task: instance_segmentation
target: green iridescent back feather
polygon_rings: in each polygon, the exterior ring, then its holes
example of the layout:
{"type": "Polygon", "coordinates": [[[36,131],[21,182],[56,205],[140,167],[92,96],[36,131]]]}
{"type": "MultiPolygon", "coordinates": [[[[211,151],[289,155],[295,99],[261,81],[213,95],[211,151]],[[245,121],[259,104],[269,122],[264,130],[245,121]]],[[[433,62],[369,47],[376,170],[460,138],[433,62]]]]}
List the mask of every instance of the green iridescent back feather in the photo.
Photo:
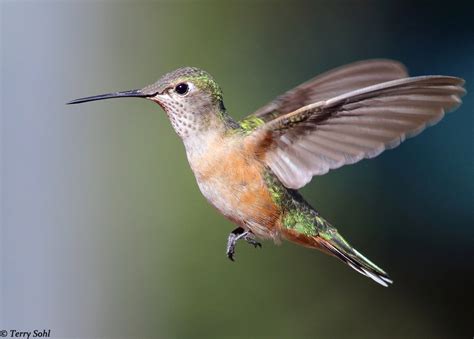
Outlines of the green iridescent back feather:
{"type": "Polygon", "coordinates": [[[252,115],[250,115],[242,120],[238,122],[238,123],[245,134],[249,134],[250,133],[259,127],[265,124],[264,120],[256,116],[252,115]]]}
{"type": "Polygon", "coordinates": [[[283,217],[282,220],[282,225],[288,229],[292,229],[302,234],[309,236],[314,236],[326,234],[332,229],[334,229],[326,220],[322,218],[316,210],[310,206],[296,190],[286,188],[270,170],[267,170],[264,175],[264,178],[273,200],[281,209],[283,217]]]}

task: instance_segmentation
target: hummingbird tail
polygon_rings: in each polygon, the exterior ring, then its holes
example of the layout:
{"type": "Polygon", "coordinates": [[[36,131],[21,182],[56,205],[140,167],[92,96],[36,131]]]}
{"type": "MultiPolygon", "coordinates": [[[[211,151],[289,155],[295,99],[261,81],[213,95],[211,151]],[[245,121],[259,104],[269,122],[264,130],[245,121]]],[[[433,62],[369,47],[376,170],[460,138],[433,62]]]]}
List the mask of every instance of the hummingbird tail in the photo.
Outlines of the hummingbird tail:
{"type": "Polygon", "coordinates": [[[348,265],[356,271],[372,279],[381,285],[386,287],[393,283],[388,274],[356,250],[338,233],[336,229],[329,225],[324,219],[320,218],[321,220],[325,222],[326,230],[318,232],[318,235],[308,235],[298,232],[293,229],[286,229],[284,232],[285,237],[289,240],[311,248],[316,248],[339,259],[348,265]]]}
{"type": "Polygon", "coordinates": [[[388,274],[352,247],[336,230],[335,232],[328,237],[318,237],[317,241],[321,248],[322,248],[339,259],[347,264],[356,271],[372,279],[381,285],[386,287],[393,283],[388,274]]]}

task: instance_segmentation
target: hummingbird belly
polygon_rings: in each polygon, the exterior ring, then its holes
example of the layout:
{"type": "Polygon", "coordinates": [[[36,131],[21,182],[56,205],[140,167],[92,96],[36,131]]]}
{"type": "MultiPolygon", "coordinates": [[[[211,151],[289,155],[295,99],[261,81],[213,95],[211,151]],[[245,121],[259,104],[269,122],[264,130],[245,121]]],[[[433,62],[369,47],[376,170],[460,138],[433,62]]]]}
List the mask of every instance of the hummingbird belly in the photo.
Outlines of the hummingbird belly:
{"type": "Polygon", "coordinates": [[[266,239],[271,238],[278,242],[279,236],[278,222],[281,212],[279,206],[274,202],[263,176],[265,169],[260,160],[248,154],[241,145],[214,152],[211,160],[206,156],[198,160],[194,159],[190,162],[196,177],[199,188],[208,201],[227,218],[236,224],[252,231],[256,236],[266,239]]]}

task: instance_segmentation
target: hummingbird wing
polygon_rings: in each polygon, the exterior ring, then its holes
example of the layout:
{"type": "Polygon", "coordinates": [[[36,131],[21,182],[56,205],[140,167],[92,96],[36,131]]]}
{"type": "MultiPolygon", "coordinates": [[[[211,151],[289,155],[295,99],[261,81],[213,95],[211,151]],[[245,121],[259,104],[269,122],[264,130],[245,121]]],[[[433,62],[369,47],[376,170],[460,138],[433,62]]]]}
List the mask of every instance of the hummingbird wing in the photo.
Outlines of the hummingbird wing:
{"type": "Polygon", "coordinates": [[[264,160],[286,187],[296,189],[302,187],[311,180],[312,176],[325,174],[330,170],[368,158],[375,157],[383,151],[397,146],[408,137],[414,136],[419,133],[426,127],[434,124],[442,118],[445,112],[453,109],[461,103],[460,97],[465,93],[463,79],[446,76],[421,76],[394,80],[351,91],[331,98],[312,103],[289,113],[279,115],[271,120],[257,124],[249,136],[255,137],[260,154],[264,154],[264,160]]]}
{"type": "Polygon", "coordinates": [[[408,77],[406,69],[402,64],[396,61],[383,59],[374,59],[355,62],[329,71],[317,76],[310,80],[281,95],[271,102],[262,107],[248,117],[257,117],[265,121],[270,120],[279,115],[288,113],[306,105],[326,99],[364,87],[392,80],[408,77]]]}

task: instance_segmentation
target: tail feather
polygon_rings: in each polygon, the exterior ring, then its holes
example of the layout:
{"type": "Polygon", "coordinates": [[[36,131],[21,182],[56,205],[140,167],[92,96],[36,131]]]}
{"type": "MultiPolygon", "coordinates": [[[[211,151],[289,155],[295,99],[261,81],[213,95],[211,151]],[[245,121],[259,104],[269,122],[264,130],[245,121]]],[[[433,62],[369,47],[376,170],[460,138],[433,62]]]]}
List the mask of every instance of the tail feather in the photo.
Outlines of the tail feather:
{"type": "Polygon", "coordinates": [[[319,249],[326,253],[336,257],[358,272],[372,279],[381,285],[387,287],[393,282],[385,271],[380,268],[356,250],[328,223],[324,219],[320,218],[320,221],[325,221],[325,230],[320,232],[316,235],[305,234],[292,229],[286,229],[282,232],[285,238],[291,241],[307,247],[319,249]]]}
{"type": "Polygon", "coordinates": [[[386,287],[393,283],[388,274],[356,250],[340,235],[336,229],[315,210],[295,191],[288,191],[292,197],[292,206],[285,211],[280,229],[281,233],[286,239],[306,247],[318,249],[339,259],[344,262],[356,271],[372,279],[381,285],[386,287]]]}
{"type": "Polygon", "coordinates": [[[388,274],[348,244],[346,240],[335,231],[328,237],[318,237],[317,242],[321,247],[339,259],[347,264],[356,271],[372,279],[381,285],[386,287],[393,283],[388,274]]]}

